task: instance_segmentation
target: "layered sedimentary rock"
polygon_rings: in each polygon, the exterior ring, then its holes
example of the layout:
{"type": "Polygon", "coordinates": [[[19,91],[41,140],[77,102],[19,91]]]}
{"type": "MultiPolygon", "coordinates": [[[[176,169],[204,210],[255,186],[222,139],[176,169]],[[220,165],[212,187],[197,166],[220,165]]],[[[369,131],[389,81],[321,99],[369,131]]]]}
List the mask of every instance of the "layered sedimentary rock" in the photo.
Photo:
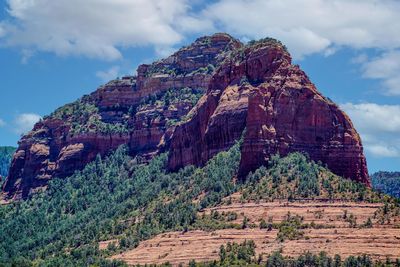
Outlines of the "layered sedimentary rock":
{"type": "Polygon", "coordinates": [[[192,119],[176,128],[171,140],[169,162],[170,168],[174,170],[189,164],[203,164],[218,152],[231,146],[245,130],[244,140],[241,149],[242,154],[239,176],[243,178],[250,172],[261,166],[267,164],[272,155],[278,154],[283,156],[295,151],[307,153],[311,159],[326,164],[334,173],[369,185],[366,163],[360,138],[347,115],[336,105],[320,94],[304,72],[297,65],[292,65],[290,55],[280,43],[269,39],[265,39],[237,50],[221,65],[212,79],[206,94],[194,109],[192,119]]]}
{"type": "Polygon", "coordinates": [[[336,174],[369,184],[365,159],[360,139],[349,118],[333,103],[320,94],[303,71],[291,63],[291,57],[282,44],[272,39],[265,39],[245,45],[226,34],[216,34],[208,37],[203,37],[169,57],[149,65],[138,66],[137,75],[111,81],[91,94],[83,97],[77,101],[60,108],[35,125],[34,129],[22,138],[13,159],[9,175],[2,189],[7,198],[25,198],[31,192],[46,185],[49,179],[56,177],[65,177],[82,168],[99,154],[103,155],[123,144],[128,145],[131,155],[147,160],[163,151],[169,151],[169,168],[174,171],[189,164],[202,165],[218,152],[229,149],[245,130],[239,174],[243,179],[247,173],[268,162],[271,156],[276,154],[285,155],[293,151],[305,152],[315,161],[319,160],[330,168],[336,174]]]}
{"type": "Polygon", "coordinates": [[[60,108],[35,125],[33,130],[22,137],[12,162],[9,175],[3,187],[6,198],[25,198],[33,191],[46,185],[49,179],[56,177],[65,177],[82,168],[95,158],[97,154],[103,155],[123,144],[127,144],[133,156],[139,155],[145,160],[165,149],[166,142],[176,126],[195,105],[199,97],[204,93],[215,70],[229,52],[243,45],[227,34],[216,34],[197,39],[194,43],[181,49],[169,57],[149,65],[142,65],[138,67],[137,76],[130,76],[112,81],[101,87],[90,95],[83,97],[75,102],[60,108]]]}

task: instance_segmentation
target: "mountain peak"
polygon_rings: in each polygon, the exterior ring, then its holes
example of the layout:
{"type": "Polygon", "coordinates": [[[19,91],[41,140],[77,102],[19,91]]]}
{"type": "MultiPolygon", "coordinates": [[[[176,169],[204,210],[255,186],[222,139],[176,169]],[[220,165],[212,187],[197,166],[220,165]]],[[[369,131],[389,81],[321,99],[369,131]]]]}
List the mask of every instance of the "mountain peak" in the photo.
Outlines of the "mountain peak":
{"type": "Polygon", "coordinates": [[[219,152],[230,148],[246,129],[241,150],[240,176],[244,178],[250,171],[267,164],[273,154],[283,155],[297,151],[307,153],[311,159],[325,164],[336,174],[368,184],[369,180],[361,141],[348,116],[336,105],[321,95],[303,71],[292,63],[290,54],[282,43],[272,38],[266,38],[245,44],[225,33],[217,33],[212,35],[198,38],[190,45],[182,48],[170,56],[150,64],[139,65],[136,76],[129,76],[109,82],[91,94],[58,109],[36,125],[31,132],[22,137],[12,162],[9,175],[3,189],[8,198],[24,198],[39,188],[46,186],[49,179],[68,176],[95,159],[97,154],[105,155],[123,144],[128,145],[130,154],[145,162],[164,151],[169,151],[168,163],[170,170],[176,170],[189,164],[202,165],[219,152]]]}

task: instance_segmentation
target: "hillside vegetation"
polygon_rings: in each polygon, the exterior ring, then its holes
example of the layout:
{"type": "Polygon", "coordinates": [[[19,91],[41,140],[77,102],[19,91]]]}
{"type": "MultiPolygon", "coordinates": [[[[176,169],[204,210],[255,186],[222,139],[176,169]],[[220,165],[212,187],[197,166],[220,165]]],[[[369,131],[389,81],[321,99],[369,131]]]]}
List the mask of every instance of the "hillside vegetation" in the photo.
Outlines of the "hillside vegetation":
{"type": "Polygon", "coordinates": [[[165,166],[167,158],[165,154],[158,156],[147,165],[136,164],[134,159],[128,156],[125,148],[121,148],[106,159],[97,158],[94,162],[89,164],[81,171],[66,179],[55,179],[51,181],[46,191],[35,195],[29,200],[0,207],[0,265],[16,264],[17,266],[35,264],[42,266],[80,266],[97,263],[106,266],[106,262],[100,258],[108,255],[98,250],[98,241],[113,237],[119,240],[118,249],[124,249],[137,246],[140,240],[147,239],[160,232],[171,230],[183,230],[189,227],[195,222],[198,209],[218,203],[221,199],[234,191],[235,186],[231,179],[237,171],[240,156],[238,143],[227,152],[222,152],[215,157],[203,168],[186,167],[177,173],[167,174],[165,166]],[[193,199],[203,193],[202,201],[194,204],[193,199]]]}
{"type": "Polygon", "coordinates": [[[334,174],[321,165],[309,160],[306,156],[300,153],[293,153],[284,158],[277,156],[273,156],[271,160],[268,168],[263,166],[248,175],[247,182],[242,188],[244,200],[250,200],[265,199],[270,201],[278,199],[286,199],[290,200],[303,199],[349,200],[356,201],[378,202],[383,200],[383,194],[380,194],[368,188],[364,185],[350,180],[344,179],[334,174]]]}
{"type": "MultiPolygon", "coordinates": [[[[193,225],[183,232],[167,232],[140,243],[138,247],[124,251],[112,257],[126,262],[132,265],[141,264],[161,264],[168,262],[174,266],[185,265],[191,261],[193,266],[396,266],[400,253],[400,212],[398,200],[372,190],[363,185],[334,175],[330,171],[299,153],[294,153],[283,158],[273,157],[267,167],[262,167],[250,174],[244,184],[236,184],[234,193],[223,199],[219,204],[200,210],[193,225]],[[255,254],[250,261],[242,261],[237,258],[232,261],[219,261],[218,249],[230,242],[240,243],[248,240],[255,241],[255,254]],[[313,259],[311,265],[304,265],[304,256],[313,259]],[[340,255],[340,262],[332,265],[336,255],[340,255]],[[267,262],[276,258],[280,256],[276,265],[267,262]]],[[[101,243],[111,246],[114,241],[101,243]]]]}
{"type": "MultiPolygon", "coordinates": [[[[84,169],[65,179],[55,179],[50,182],[46,191],[34,195],[28,200],[0,207],[0,266],[121,266],[123,262],[106,260],[111,255],[137,247],[142,240],[150,239],[158,234],[173,231],[189,231],[197,229],[212,229],[244,228],[248,226],[245,218],[240,224],[231,222],[227,214],[200,215],[202,210],[229,202],[232,194],[236,192],[241,194],[241,201],[285,199],[293,201],[298,198],[341,199],[357,201],[379,202],[386,203],[377,216],[383,220],[388,219],[398,211],[398,203],[393,199],[372,191],[364,186],[338,177],[319,165],[309,160],[303,154],[295,153],[285,158],[273,157],[268,168],[262,167],[250,175],[248,180],[243,184],[237,184],[235,178],[240,160],[240,141],[228,151],[219,153],[202,168],[188,166],[175,173],[168,173],[166,169],[167,155],[163,154],[154,158],[148,165],[138,164],[137,160],[128,156],[127,149],[123,146],[106,158],[97,157],[95,161],[87,165],[84,169]],[[108,245],[106,249],[99,250],[99,241],[116,240],[108,245]]],[[[291,238],[302,224],[296,217],[288,217],[288,221],[270,226],[283,232],[282,239],[291,238]]]]}

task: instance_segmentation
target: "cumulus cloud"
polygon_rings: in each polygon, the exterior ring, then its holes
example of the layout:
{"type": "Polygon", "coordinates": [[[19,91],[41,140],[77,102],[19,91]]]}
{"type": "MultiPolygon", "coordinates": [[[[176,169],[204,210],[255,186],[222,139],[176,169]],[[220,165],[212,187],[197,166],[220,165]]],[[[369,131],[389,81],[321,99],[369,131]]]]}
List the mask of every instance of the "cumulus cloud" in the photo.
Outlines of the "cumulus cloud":
{"type": "Polygon", "coordinates": [[[117,78],[119,75],[120,67],[118,66],[113,66],[107,70],[104,71],[100,71],[96,72],[96,76],[102,80],[104,82],[106,82],[113,79],[117,78]]]}
{"type": "Polygon", "coordinates": [[[363,64],[367,62],[368,60],[368,55],[364,53],[362,53],[355,57],[350,60],[351,63],[356,64],[363,64]]]}
{"type": "Polygon", "coordinates": [[[70,55],[77,55],[108,60],[116,60],[122,57],[121,48],[151,45],[159,56],[165,56],[172,52],[174,47],[181,44],[183,39],[194,34],[199,35],[217,31],[224,31],[232,34],[242,40],[260,39],[267,36],[277,38],[286,44],[295,59],[301,59],[310,54],[320,53],[328,57],[343,47],[358,49],[378,48],[381,54],[378,58],[368,59],[364,54],[352,61],[361,65],[364,78],[382,79],[385,95],[400,95],[400,78],[397,74],[400,69],[400,21],[397,16],[400,12],[400,0],[378,0],[286,0],[218,0],[209,2],[182,0],[57,0],[6,0],[9,16],[0,22],[0,45],[21,48],[22,63],[27,63],[30,57],[38,51],[45,51],[65,56],[70,55]]]}
{"type": "Polygon", "coordinates": [[[26,133],[32,129],[35,123],[39,121],[42,117],[40,115],[32,113],[22,113],[17,116],[14,122],[15,124],[15,129],[14,129],[17,134],[22,134],[26,133]]]}
{"type": "Polygon", "coordinates": [[[280,1],[264,0],[217,0],[192,10],[193,1],[185,0],[88,0],[84,1],[76,0],[7,0],[10,19],[0,22],[0,36],[4,35],[3,44],[53,52],[60,55],[80,55],[108,59],[117,59],[121,57],[120,48],[142,45],[153,45],[163,51],[165,47],[170,47],[177,44],[188,34],[201,34],[213,31],[227,31],[243,39],[256,39],[268,36],[280,39],[288,46],[295,58],[301,58],[309,54],[320,52],[330,56],[339,47],[395,49],[400,47],[399,21],[400,2],[396,0],[377,1],[373,0],[284,0],[280,1]]]}
{"type": "Polygon", "coordinates": [[[22,55],[21,62],[23,64],[27,64],[29,61],[34,55],[34,51],[33,51],[29,49],[22,49],[21,54],[22,55]]]}
{"type": "Polygon", "coordinates": [[[2,127],[6,125],[5,121],[0,118],[0,127],[2,127]]]}
{"type": "Polygon", "coordinates": [[[359,104],[347,103],[340,106],[349,114],[349,115],[355,125],[361,136],[365,149],[373,155],[379,157],[400,157],[400,105],[380,105],[373,103],[365,103],[359,104]]]}
{"type": "Polygon", "coordinates": [[[54,52],[59,55],[80,55],[111,60],[117,59],[121,57],[120,47],[146,45],[164,46],[175,44],[183,38],[182,34],[176,30],[176,23],[188,23],[182,30],[189,30],[194,28],[205,29],[209,23],[189,16],[190,7],[186,0],[167,0],[163,1],[151,0],[87,0],[83,1],[77,0],[7,0],[11,20],[2,22],[0,32],[5,31],[8,35],[2,40],[5,45],[33,48],[42,51],[54,52]]]}
{"type": "Polygon", "coordinates": [[[400,2],[395,0],[378,1],[372,0],[359,1],[355,0],[284,0],[280,1],[262,0],[249,1],[245,0],[220,0],[208,6],[204,12],[204,16],[210,18],[217,27],[221,27],[235,34],[257,39],[267,36],[278,38],[285,43],[297,59],[312,53],[329,51],[328,54],[335,50],[328,50],[334,47],[347,46],[355,48],[377,48],[389,49],[400,47],[400,36],[398,32],[400,28],[400,21],[398,17],[400,10],[400,2]]]}
{"type": "Polygon", "coordinates": [[[390,147],[383,143],[384,144],[369,144],[367,147],[368,150],[373,154],[377,156],[384,157],[397,157],[399,156],[399,152],[398,148],[390,147]]]}
{"type": "Polygon", "coordinates": [[[385,52],[380,56],[376,58],[364,61],[362,66],[363,72],[363,76],[367,78],[377,79],[381,79],[384,88],[384,92],[388,95],[400,95],[400,75],[399,77],[400,69],[400,50],[395,50],[393,51],[385,52]]]}

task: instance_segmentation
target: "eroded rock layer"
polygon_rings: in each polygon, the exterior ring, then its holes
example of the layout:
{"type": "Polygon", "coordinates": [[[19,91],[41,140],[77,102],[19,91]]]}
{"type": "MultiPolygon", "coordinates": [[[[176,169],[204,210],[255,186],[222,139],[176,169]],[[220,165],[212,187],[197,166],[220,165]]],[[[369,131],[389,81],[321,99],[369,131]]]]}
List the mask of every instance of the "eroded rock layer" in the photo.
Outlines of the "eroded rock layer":
{"type": "Polygon", "coordinates": [[[56,177],[65,177],[82,168],[95,158],[97,154],[103,155],[123,144],[128,145],[133,156],[139,155],[141,160],[145,160],[165,149],[166,142],[177,124],[181,121],[187,119],[186,115],[193,107],[206,90],[215,70],[229,53],[229,52],[242,46],[240,42],[226,34],[217,34],[197,39],[194,43],[181,49],[169,57],[149,65],[138,66],[137,75],[111,81],[91,94],[58,109],[35,125],[33,130],[22,137],[12,162],[9,175],[3,189],[6,198],[26,198],[29,193],[46,185],[49,179],[56,177]]]}
{"type": "Polygon", "coordinates": [[[217,153],[230,148],[245,130],[240,168],[240,177],[268,162],[271,156],[276,154],[285,155],[293,151],[307,152],[311,159],[324,163],[336,174],[369,184],[366,163],[360,139],[349,118],[333,103],[321,95],[299,67],[291,64],[291,57],[282,44],[275,40],[268,38],[245,45],[226,34],[216,34],[211,36],[199,38],[191,45],[183,48],[171,56],[152,64],[139,66],[137,75],[111,81],[91,94],[58,109],[35,125],[34,129],[23,137],[14,156],[8,177],[3,187],[3,196],[16,199],[26,197],[32,192],[46,185],[49,179],[56,177],[65,177],[82,168],[99,154],[103,155],[123,144],[128,145],[131,154],[141,160],[146,160],[163,151],[169,151],[169,169],[176,170],[189,164],[201,165],[217,153]]]}
{"type": "Polygon", "coordinates": [[[246,129],[241,150],[242,154],[239,174],[243,179],[250,171],[267,164],[272,155],[279,154],[283,156],[295,151],[305,152],[314,160],[326,164],[334,173],[369,185],[369,179],[361,141],[348,116],[335,104],[320,94],[304,72],[297,66],[291,64],[291,57],[281,43],[268,39],[264,39],[236,50],[219,68],[210,83],[207,93],[193,110],[193,116],[191,120],[177,127],[171,140],[169,163],[170,168],[174,170],[189,164],[203,164],[214,155],[232,145],[246,129]]]}

